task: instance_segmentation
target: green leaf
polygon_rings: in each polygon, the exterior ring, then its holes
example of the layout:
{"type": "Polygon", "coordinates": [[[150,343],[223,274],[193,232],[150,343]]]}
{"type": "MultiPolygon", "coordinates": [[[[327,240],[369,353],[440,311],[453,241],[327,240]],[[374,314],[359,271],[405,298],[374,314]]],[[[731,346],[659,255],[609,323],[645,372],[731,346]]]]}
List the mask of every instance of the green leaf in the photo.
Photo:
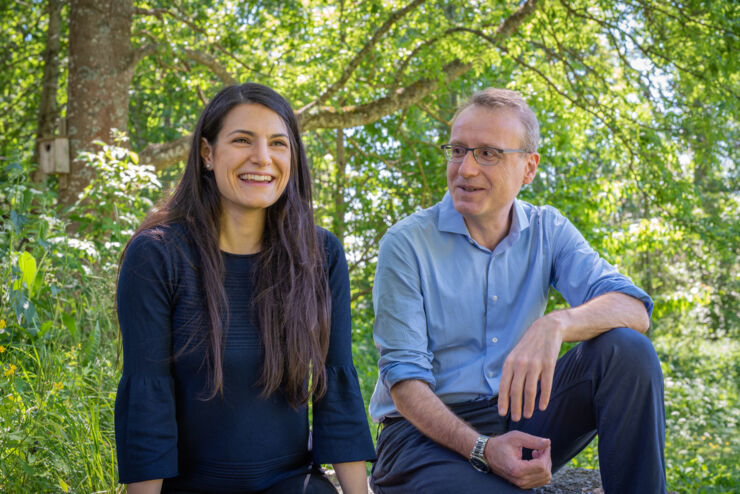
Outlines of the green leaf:
{"type": "Polygon", "coordinates": [[[71,314],[67,313],[63,313],[61,316],[64,325],[70,333],[70,334],[75,342],[78,336],[78,331],[76,323],[74,318],[71,314]]]}
{"type": "Polygon", "coordinates": [[[33,297],[37,286],[35,282],[38,271],[36,261],[32,255],[27,252],[23,252],[19,257],[18,262],[18,266],[22,274],[20,279],[16,280],[13,289],[19,290],[24,282],[28,290],[29,297],[33,297]]]}
{"type": "Polygon", "coordinates": [[[28,221],[27,216],[22,214],[17,213],[14,209],[10,213],[11,222],[16,233],[21,233],[25,225],[28,221]]]}
{"type": "Polygon", "coordinates": [[[39,336],[43,336],[48,330],[52,328],[54,322],[50,321],[46,321],[41,325],[39,333],[39,336]]]}

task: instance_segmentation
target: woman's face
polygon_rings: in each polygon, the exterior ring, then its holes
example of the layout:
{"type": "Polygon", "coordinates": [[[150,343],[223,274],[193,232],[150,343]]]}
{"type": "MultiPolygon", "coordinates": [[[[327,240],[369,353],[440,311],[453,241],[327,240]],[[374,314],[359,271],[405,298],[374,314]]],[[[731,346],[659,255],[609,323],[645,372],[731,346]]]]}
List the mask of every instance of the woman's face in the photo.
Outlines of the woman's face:
{"type": "Polygon", "coordinates": [[[214,143],[208,143],[204,137],[201,143],[201,155],[207,167],[213,172],[221,197],[223,212],[230,215],[240,215],[266,209],[276,202],[284,192],[290,177],[291,159],[292,152],[288,129],[281,117],[274,111],[259,104],[240,104],[229,111],[224,118],[222,127],[214,143]]]}

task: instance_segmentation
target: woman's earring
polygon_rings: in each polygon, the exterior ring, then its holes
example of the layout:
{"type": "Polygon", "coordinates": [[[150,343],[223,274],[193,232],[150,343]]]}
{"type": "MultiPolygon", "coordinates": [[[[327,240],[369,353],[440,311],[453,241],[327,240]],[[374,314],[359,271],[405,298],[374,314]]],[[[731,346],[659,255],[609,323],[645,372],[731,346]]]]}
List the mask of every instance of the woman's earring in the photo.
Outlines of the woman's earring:
{"type": "Polygon", "coordinates": [[[210,163],[206,163],[206,168],[207,170],[211,170],[212,168],[211,164],[210,163]]]}

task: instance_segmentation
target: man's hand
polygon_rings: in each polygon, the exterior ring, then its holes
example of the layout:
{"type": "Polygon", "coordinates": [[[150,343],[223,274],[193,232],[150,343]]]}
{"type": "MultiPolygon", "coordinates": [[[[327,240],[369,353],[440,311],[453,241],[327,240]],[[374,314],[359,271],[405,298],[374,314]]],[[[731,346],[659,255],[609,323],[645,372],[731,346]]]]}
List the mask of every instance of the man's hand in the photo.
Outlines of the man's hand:
{"type": "Polygon", "coordinates": [[[614,327],[629,327],[644,333],[649,328],[649,316],[643,302],[628,295],[616,292],[608,292],[592,299],[582,305],[564,310],[554,311],[536,320],[527,330],[519,342],[510,353],[504,363],[499,388],[498,406],[500,415],[505,415],[510,407],[512,421],[521,420],[522,405],[524,418],[529,418],[533,415],[538,382],[540,382],[539,410],[545,410],[550,400],[555,366],[562,342],[586,341],[614,327]]]}
{"type": "Polygon", "coordinates": [[[500,436],[491,437],[486,445],[485,454],[487,462],[493,473],[503,478],[522,489],[530,489],[548,484],[552,479],[551,471],[552,467],[551,456],[550,440],[534,436],[518,431],[512,431],[500,436]],[[532,460],[522,460],[522,448],[532,449],[532,460]]]}
{"type": "Polygon", "coordinates": [[[500,416],[506,415],[510,405],[512,421],[519,421],[522,416],[522,404],[524,418],[530,418],[533,414],[539,381],[541,385],[539,410],[545,410],[549,402],[552,386],[555,366],[563,339],[562,332],[563,322],[558,312],[554,312],[536,320],[527,330],[522,338],[505,360],[499,385],[498,408],[500,416]]]}

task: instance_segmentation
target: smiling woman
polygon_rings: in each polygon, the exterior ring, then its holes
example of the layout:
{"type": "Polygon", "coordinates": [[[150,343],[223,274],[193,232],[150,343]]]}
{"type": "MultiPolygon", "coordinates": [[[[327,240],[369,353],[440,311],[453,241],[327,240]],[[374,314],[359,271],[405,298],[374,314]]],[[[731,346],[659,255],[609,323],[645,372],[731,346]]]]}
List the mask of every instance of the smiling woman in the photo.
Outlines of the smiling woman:
{"type": "MultiPolygon", "coordinates": [[[[246,227],[256,228],[263,226],[266,208],[274,204],[283,193],[290,178],[292,152],[286,124],[277,113],[260,104],[242,104],[233,108],[225,117],[221,129],[212,144],[205,138],[201,138],[201,154],[207,169],[212,170],[222,199],[222,216],[221,249],[229,252],[239,254],[249,254],[260,251],[260,244],[246,245],[243,241],[245,236],[242,230],[246,227]]],[[[255,232],[251,237],[255,240],[261,240],[261,232],[255,232]]]]}
{"type": "Polygon", "coordinates": [[[128,492],[299,492],[312,493],[337,492],[318,467],[332,462],[345,493],[366,492],[364,461],[375,459],[351,352],[348,270],[342,247],[334,235],[314,226],[308,165],[294,113],[288,103],[272,89],[254,83],[225,88],[208,104],[197,124],[185,172],[172,197],[146,219],[127,246],[122,258],[117,297],[119,321],[123,340],[124,367],[116,401],[116,435],[120,482],[129,484],[128,492]],[[307,403],[313,399],[313,431],[309,429],[307,403]]]}

